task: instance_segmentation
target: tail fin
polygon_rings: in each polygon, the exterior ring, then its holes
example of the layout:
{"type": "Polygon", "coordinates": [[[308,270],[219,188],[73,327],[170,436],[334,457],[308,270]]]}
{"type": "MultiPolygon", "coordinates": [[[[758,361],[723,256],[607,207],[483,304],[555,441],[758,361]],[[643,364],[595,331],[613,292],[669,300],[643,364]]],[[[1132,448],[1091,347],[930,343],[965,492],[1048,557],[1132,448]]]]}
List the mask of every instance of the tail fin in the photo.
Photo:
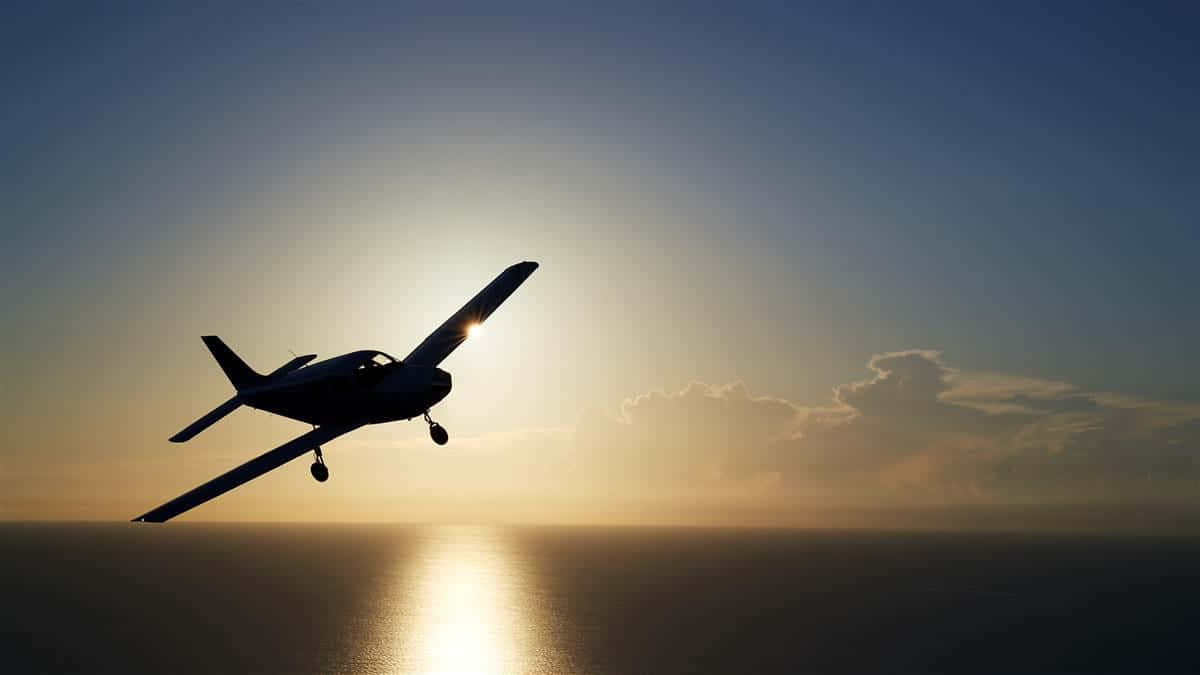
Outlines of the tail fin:
{"type": "Polygon", "coordinates": [[[253,370],[228,347],[218,336],[202,336],[203,341],[235,388],[239,391],[260,383],[266,378],[253,370]]]}

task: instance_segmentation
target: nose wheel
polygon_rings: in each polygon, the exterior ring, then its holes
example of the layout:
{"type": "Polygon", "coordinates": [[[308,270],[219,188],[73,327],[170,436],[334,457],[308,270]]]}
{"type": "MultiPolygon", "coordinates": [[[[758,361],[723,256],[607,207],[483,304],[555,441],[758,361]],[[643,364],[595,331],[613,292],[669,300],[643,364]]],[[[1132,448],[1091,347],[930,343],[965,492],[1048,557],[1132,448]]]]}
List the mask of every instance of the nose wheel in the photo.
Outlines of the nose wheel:
{"type": "Polygon", "coordinates": [[[319,482],[324,482],[328,480],[329,476],[329,471],[323,460],[323,456],[320,447],[314,448],[315,460],[310,467],[310,471],[314,479],[319,482]]]}
{"type": "Polygon", "coordinates": [[[424,419],[429,425],[430,438],[439,446],[444,445],[448,442],[448,432],[439,424],[432,419],[427,411],[424,414],[424,419]]]}

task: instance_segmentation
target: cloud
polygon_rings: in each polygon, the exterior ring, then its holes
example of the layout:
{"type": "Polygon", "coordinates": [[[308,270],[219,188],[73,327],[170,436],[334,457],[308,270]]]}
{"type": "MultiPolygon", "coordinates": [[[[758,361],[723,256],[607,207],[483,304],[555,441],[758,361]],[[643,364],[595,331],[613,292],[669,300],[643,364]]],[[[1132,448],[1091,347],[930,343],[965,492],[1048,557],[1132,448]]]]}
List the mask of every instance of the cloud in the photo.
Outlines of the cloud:
{"type": "MultiPolygon", "coordinates": [[[[575,434],[576,479],[593,484],[603,484],[628,494],[647,487],[672,492],[706,486],[711,489],[728,489],[731,483],[730,469],[737,465],[739,456],[758,453],[771,444],[787,438],[793,433],[803,410],[784,399],[750,395],[744,384],[737,382],[720,386],[694,382],[678,392],[655,391],[625,400],[616,416],[607,416],[595,410],[583,415],[575,434]]],[[[763,477],[757,476],[752,481],[762,483],[763,477]]]]}
{"type": "Polygon", "coordinates": [[[743,383],[716,385],[694,382],[678,392],[651,392],[625,400],[616,416],[587,413],[575,431],[574,481],[620,494],[652,489],[667,495],[814,497],[836,500],[898,500],[927,503],[1030,500],[1190,499],[1200,483],[1200,463],[1193,458],[1200,445],[1200,406],[1167,403],[1103,393],[1084,392],[1066,382],[988,373],[963,372],[947,365],[936,350],[912,350],[875,355],[866,363],[871,376],[836,387],[827,406],[810,407],[776,397],[752,395],[743,383]]]}
{"type": "Polygon", "coordinates": [[[1014,395],[1007,400],[1018,407],[1039,412],[1059,413],[1094,411],[1100,406],[1094,398],[1082,395],[1066,396],[1058,398],[1035,398],[1028,394],[1023,393],[1014,395]]]}

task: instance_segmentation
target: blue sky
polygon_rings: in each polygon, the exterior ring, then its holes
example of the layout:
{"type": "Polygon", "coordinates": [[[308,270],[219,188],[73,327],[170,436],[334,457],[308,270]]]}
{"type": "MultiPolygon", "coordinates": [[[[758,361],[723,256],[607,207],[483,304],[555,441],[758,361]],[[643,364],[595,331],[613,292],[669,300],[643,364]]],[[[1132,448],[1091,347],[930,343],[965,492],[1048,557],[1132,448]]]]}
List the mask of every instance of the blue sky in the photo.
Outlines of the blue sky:
{"type": "MultiPolygon", "coordinates": [[[[71,404],[119,417],[131,411],[101,400],[158,387],[161,372],[202,391],[163,414],[170,422],[123,441],[139,457],[222,389],[194,336],[217,330],[252,361],[285,360],[287,348],[328,353],[369,345],[401,353],[495,270],[524,257],[544,263],[529,302],[503,330],[540,321],[511,353],[497,340],[467,363],[497,380],[525,377],[538,385],[489,413],[472,413],[504,389],[478,385],[454,410],[473,433],[572,426],[582,411],[657,389],[680,392],[690,381],[733,382],[806,406],[825,406],[832,389],[864,377],[871,354],[937,349],[954,369],[1032,378],[1157,401],[1200,402],[1200,320],[1195,312],[1200,92],[1196,10],[1188,3],[884,3],[575,6],[544,4],[215,5],[37,6],[5,10],[0,71],[9,93],[1,117],[6,370],[17,374],[4,393],[30,419],[58,406],[81,358],[98,359],[71,404]]],[[[18,449],[39,433],[45,447],[70,445],[69,439],[21,427],[6,444],[18,449]]]]}

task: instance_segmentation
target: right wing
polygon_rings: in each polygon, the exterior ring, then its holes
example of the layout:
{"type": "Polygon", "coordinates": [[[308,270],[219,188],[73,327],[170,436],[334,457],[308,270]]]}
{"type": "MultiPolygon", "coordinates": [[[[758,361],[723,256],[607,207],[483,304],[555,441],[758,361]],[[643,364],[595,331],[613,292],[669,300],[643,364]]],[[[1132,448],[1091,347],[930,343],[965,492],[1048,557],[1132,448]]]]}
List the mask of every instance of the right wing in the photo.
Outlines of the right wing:
{"type": "Polygon", "coordinates": [[[511,266],[505,270],[430,335],[402,361],[406,364],[436,366],[465,340],[471,325],[482,323],[539,267],[537,262],[522,262],[511,266]]]}
{"type": "Polygon", "coordinates": [[[363,425],[357,423],[321,426],[255,458],[144,514],[133,519],[132,522],[148,522],[161,523],[227,492],[314,449],[321,445],[363,425]]]}

